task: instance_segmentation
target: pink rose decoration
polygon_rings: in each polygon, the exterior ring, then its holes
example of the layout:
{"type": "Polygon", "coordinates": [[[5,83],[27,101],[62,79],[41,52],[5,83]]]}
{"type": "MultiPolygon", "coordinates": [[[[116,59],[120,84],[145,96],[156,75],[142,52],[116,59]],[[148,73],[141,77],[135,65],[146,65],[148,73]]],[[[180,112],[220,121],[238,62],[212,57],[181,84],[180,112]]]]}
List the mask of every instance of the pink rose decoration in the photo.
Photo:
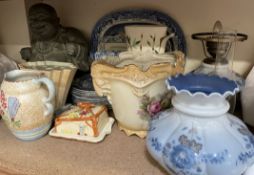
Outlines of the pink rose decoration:
{"type": "Polygon", "coordinates": [[[152,116],[161,111],[161,108],[160,101],[155,101],[151,102],[151,104],[147,106],[147,110],[150,115],[152,116]]]}

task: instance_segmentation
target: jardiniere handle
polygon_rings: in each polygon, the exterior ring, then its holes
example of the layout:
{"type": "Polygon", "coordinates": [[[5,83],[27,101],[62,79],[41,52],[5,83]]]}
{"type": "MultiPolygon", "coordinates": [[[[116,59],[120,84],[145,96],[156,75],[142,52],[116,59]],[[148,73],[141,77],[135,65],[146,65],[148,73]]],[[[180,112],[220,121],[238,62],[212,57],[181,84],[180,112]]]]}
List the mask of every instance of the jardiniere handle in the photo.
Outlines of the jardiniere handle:
{"type": "Polygon", "coordinates": [[[49,96],[48,97],[43,99],[44,105],[45,103],[46,110],[44,112],[44,116],[46,117],[53,113],[54,111],[54,107],[52,103],[52,99],[53,101],[55,97],[55,87],[53,81],[52,82],[49,78],[45,77],[40,77],[42,78],[34,79],[34,83],[36,83],[45,84],[48,90],[49,94],[49,96]]]}

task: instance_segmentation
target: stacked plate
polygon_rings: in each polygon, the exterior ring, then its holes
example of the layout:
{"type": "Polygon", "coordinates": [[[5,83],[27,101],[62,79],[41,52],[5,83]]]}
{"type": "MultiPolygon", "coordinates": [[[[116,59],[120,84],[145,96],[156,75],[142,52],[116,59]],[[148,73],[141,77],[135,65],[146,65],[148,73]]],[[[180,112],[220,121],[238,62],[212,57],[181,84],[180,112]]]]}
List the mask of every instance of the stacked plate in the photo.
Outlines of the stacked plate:
{"type": "Polygon", "coordinates": [[[106,97],[101,97],[97,95],[94,89],[92,82],[92,78],[89,73],[75,79],[72,85],[71,94],[73,103],[84,102],[90,102],[90,103],[106,105],[106,106],[111,108],[111,106],[108,101],[106,97]]]}

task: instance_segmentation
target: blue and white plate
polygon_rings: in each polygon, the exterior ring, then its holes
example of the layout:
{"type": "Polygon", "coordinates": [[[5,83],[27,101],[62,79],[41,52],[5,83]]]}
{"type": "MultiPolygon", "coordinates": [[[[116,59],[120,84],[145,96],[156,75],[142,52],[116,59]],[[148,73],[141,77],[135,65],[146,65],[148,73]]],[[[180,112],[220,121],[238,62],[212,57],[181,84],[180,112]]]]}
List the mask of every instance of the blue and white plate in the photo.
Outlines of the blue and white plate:
{"type": "Polygon", "coordinates": [[[74,103],[83,102],[88,102],[96,104],[106,105],[109,108],[111,108],[111,106],[108,101],[106,97],[101,97],[97,95],[94,89],[92,81],[92,77],[91,77],[90,73],[87,73],[77,78],[73,81],[71,91],[72,102],[74,103]]]}
{"type": "Polygon", "coordinates": [[[91,43],[90,53],[90,57],[91,61],[109,56],[113,57],[118,55],[119,52],[127,50],[126,39],[124,32],[124,26],[129,25],[163,25],[168,27],[168,33],[175,33],[175,36],[168,40],[166,47],[166,52],[178,50],[183,51],[186,55],[186,44],[184,35],[178,23],[169,16],[168,15],[158,11],[145,9],[137,9],[135,10],[131,10],[119,11],[108,14],[100,19],[95,26],[93,30],[90,43],[91,43]]]}

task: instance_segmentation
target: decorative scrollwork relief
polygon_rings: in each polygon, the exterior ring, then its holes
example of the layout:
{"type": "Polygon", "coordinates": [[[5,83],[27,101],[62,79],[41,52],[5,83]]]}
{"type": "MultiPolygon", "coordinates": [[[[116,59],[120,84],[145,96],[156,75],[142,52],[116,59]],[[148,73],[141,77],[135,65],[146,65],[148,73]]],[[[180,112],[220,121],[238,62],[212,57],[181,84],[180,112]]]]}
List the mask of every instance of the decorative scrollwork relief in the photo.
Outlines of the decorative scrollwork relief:
{"type": "Polygon", "coordinates": [[[144,95],[149,91],[143,90],[149,86],[156,81],[163,79],[171,75],[174,75],[183,72],[184,68],[185,61],[183,52],[178,51],[173,53],[176,60],[174,64],[166,63],[155,64],[151,66],[145,71],[140,70],[138,66],[131,64],[120,68],[108,63],[104,60],[100,60],[96,61],[92,64],[91,74],[93,78],[93,82],[96,90],[99,95],[103,95],[110,96],[111,90],[110,85],[110,81],[114,80],[118,80],[126,83],[130,85],[135,96],[140,96],[144,95]]]}

